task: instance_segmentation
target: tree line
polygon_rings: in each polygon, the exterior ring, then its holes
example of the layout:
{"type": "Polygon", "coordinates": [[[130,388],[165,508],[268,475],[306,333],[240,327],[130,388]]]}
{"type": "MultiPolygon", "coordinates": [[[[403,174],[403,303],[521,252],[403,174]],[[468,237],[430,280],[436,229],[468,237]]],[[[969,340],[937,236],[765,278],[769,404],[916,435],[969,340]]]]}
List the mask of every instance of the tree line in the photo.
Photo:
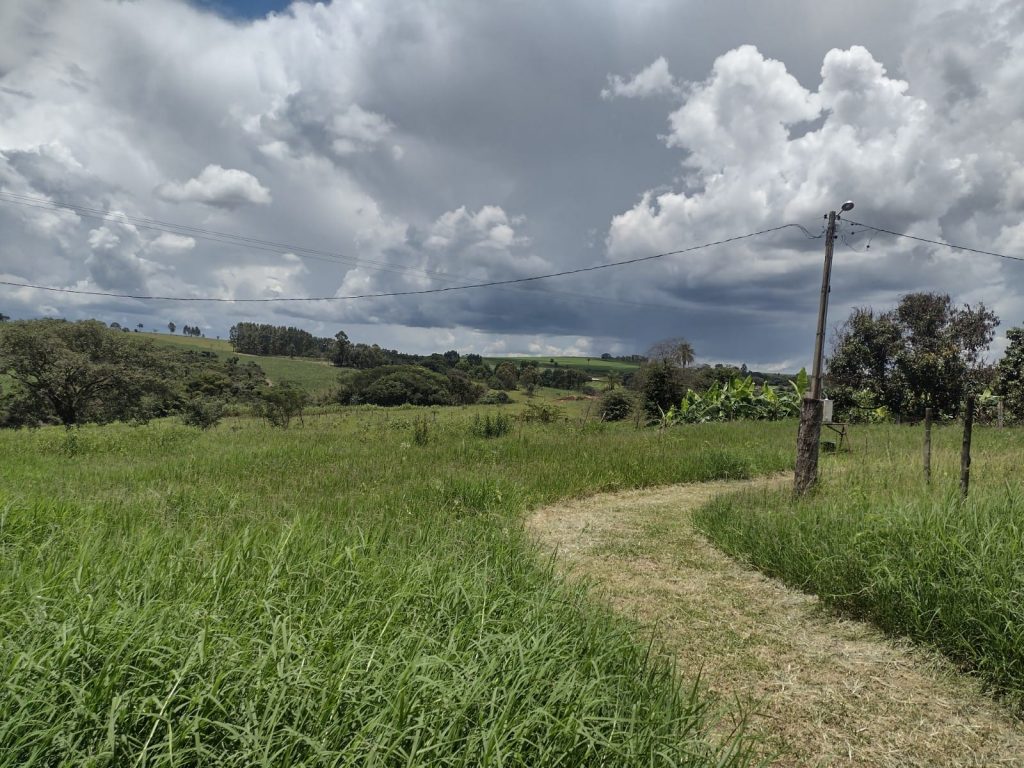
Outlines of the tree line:
{"type": "Polygon", "coordinates": [[[236,355],[221,359],[213,352],[181,349],[120,332],[96,320],[74,322],[52,319],[6,322],[0,334],[0,371],[8,379],[0,393],[0,427],[31,427],[49,424],[75,425],[119,421],[144,422],[157,417],[179,414],[189,423],[207,427],[219,420],[228,404],[241,405],[281,426],[300,411],[306,399],[305,393],[282,382],[271,388],[261,367],[252,362],[242,363],[236,355]]]}

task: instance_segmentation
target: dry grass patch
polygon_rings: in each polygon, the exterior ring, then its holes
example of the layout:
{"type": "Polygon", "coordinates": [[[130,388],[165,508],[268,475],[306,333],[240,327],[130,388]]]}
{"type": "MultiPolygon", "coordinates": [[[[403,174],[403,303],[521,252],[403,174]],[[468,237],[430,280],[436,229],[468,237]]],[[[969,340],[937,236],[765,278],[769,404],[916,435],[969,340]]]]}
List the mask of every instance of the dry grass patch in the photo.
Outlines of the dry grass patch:
{"type": "Polygon", "coordinates": [[[653,630],[683,671],[702,669],[703,682],[726,710],[736,705],[754,711],[749,725],[762,741],[764,755],[779,755],[772,764],[800,766],[988,766],[1024,764],[1024,733],[1018,723],[980,691],[978,685],[935,655],[888,639],[866,624],[837,618],[811,596],[795,591],[740,564],[715,549],[691,526],[691,512],[717,496],[768,481],[705,483],[598,496],[540,510],[528,518],[528,527],[576,576],[596,580],[609,603],[653,630]]]}

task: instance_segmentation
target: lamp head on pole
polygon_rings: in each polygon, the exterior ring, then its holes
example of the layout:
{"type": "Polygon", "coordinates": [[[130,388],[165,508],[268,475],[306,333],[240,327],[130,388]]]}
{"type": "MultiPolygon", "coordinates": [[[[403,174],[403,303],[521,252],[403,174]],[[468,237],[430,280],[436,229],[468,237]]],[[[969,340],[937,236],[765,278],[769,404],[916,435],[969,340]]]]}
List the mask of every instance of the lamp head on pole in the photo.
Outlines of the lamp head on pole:
{"type": "Polygon", "coordinates": [[[847,212],[853,209],[855,205],[853,201],[847,200],[849,201],[844,202],[840,209],[844,212],[847,212]]]}

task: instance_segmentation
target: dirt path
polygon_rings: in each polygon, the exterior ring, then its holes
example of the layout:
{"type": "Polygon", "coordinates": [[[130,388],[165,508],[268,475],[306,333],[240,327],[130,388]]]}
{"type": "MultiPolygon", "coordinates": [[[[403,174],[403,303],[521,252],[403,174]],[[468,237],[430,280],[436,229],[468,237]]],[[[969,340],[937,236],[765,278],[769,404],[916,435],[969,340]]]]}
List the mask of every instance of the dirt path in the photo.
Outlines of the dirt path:
{"type": "Polygon", "coordinates": [[[834,617],[815,598],[793,590],[742,565],[716,550],[692,527],[691,512],[719,494],[762,482],[714,482],[598,496],[536,511],[526,524],[546,547],[557,549],[562,563],[574,574],[596,580],[604,597],[617,609],[653,629],[685,673],[701,669],[705,686],[725,705],[739,702],[757,710],[750,728],[764,740],[765,752],[785,755],[772,764],[799,766],[1024,766],[1024,728],[978,690],[978,686],[935,655],[889,640],[867,625],[834,617]]]}

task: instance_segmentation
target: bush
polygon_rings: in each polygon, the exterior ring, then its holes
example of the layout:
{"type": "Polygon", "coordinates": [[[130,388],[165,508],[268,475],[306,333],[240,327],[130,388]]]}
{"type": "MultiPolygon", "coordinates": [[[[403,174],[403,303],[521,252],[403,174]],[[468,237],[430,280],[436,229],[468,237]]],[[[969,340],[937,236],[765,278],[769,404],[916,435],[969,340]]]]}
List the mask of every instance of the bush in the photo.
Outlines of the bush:
{"type": "Polygon", "coordinates": [[[415,445],[422,446],[429,444],[430,439],[430,425],[426,417],[422,417],[413,422],[412,441],[415,445]]]}
{"type": "Polygon", "coordinates": [[[605,393],[599,401],[599,414],[602,421],[620,421],[629,417],[635,406],[635,399],[628,393],[621,390],[612,390],[605,393]]]}
{"type": "Polygon", "coordinates": [[[181,410],[181,420],[185,425],[198,427],[204,430],[210,429],[218,424],[224,416],[225,408],[224,403],[218,400],[199,397],[194,397],[185,402],[181,410]]]}
{"type": "Polygon", "coordinates": [[[301,418],[304,409],[307,403],[307,393],[285,381],[277,386],[261,392],[256,407],[256,412],[274,426],[284,428],[288,427],[292,418],[297,416],[301,418]]]}
{"type": "Polygon", "coordinates": [[[520,419],[526,422],[530,422],[551,423],[560,420],[564,417],[564,412],[559,408],[548,403],[540,403],[533,402],[528,403],[520,415],[520,419]]]}
{"type": "Polygon", "coordinates": [[[475,436],[485,438],[494,438],[502,436],[511,431],[513,423],[512,418],[506,414],[502,413],[488,414],[482,418],[479,414],[474,416],[473,422],[470,426],[470,433],[475,436]]]}
{"type": "Polygon", "coordinates": [[[416,405],[450,405],[454,402],[448,377],[419,366],[404,365],[375,367],[352,373],[342,378],[337,398],[341,404],[367,404],[383,406],[416,405]]]}
{"type": "Polygon", "coordinates": [[[479,401],[481,404],[494,405],[502,405],[512,403],[511,397],[505,391],[492,391],[487,394],[479,401]]]}

